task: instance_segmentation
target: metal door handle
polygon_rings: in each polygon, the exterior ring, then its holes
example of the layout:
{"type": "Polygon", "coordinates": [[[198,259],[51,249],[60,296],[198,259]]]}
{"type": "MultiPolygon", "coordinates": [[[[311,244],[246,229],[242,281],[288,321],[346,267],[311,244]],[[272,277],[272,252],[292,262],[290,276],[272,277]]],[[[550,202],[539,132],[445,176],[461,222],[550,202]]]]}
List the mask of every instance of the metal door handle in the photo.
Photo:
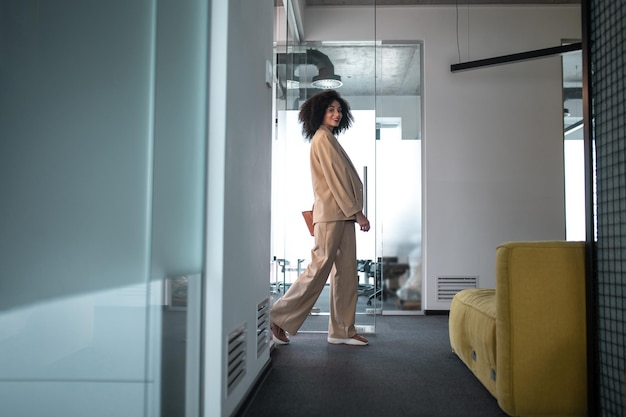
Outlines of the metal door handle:
{"type": "Polygon", "coordinates": [[[368,191],[368,167],[364,165],[363,170],[363,213],[367,218],[367,212],[368,194],[367,189],[368,191]]]}

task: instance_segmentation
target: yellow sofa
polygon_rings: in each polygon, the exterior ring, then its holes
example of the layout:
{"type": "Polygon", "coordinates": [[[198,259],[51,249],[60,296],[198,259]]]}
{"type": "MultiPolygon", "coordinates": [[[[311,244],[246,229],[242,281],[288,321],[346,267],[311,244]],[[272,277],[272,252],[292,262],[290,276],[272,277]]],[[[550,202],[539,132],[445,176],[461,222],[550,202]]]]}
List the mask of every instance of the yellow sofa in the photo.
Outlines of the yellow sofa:
{"type": "Polygon", "coordinates": [[[511,242],[500,245],[496,251],[496,289],[468,289],[457,293],[452,300],[449,318],[449,334],[452,349],[497,400],[501,409],[511,416],[587,416],[586,324],[585,303],[585,242],[542,241],[538,242],[511,242]]]}

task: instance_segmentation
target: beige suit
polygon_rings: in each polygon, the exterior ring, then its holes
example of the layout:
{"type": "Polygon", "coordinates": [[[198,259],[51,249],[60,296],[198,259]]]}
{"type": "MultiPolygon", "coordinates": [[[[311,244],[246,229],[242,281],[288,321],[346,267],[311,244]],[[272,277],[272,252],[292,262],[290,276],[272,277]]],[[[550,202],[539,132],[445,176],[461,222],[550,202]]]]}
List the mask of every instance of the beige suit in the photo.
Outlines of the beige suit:
{"type": "Polygon", "coordinates": [[[306,269],[296,280],[289,289],[273,306],[271,312],[271,321],[291,334],[296,334],[317,300],[330,274],[330,314],[328,336],[336,338],[349,338],[357,334],[354,326],[356,309],[358,276],[356,265],[355,216],[363,207],[363,185],[350,159],[330,130],[322,125],[312,138],[310,156],[311,173],[314,196],[314,224],[315,243],[311,253],[311,262],[306,269]]]}

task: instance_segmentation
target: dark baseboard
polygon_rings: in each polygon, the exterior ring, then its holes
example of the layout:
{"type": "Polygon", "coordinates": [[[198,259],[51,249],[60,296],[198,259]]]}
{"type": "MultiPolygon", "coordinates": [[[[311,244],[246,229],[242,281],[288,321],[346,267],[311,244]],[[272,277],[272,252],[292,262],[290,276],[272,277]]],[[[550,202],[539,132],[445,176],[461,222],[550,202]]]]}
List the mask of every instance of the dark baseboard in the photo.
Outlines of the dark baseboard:
{"type": "Polygon", "coordinates": [[[240,417],[244,416],[249,407],[260,388],[263,382],[266,378],[270,371],[272,363],[270,359],[266,364],[261,372],[257,377],[255,381],[251,386],[246,394],[243,399],[231,415],[231,417],[240,417]]]}
{"type": "Polygon", "coordinates": [[[424,313],[426,315],[432,315],[430,316],[439,315],[449,315],[449,310],[425,310],[424,313]]]}

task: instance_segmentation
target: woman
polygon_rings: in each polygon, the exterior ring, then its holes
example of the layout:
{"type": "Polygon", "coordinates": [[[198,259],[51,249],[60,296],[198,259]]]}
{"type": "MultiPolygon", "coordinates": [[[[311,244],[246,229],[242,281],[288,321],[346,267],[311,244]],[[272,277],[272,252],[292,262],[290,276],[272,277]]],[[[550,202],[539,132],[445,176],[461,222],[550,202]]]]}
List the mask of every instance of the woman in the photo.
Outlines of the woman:
{"type": "Polygon", "coordinates": [[[369,221],[363,213],[363,185],[350,159],[334,135],[347,130],[351,125],[353,118],[347,102],[334,90],[328,90],[310,98],[302,105],[299,116],[305,138],[311,141],[310,164],[314,198],[313,218],[315,243],[311,253],[311,262],[283,296],[275,302],[271,310],[271,328],[275,344],[289,344],[287,333],[295,335],[310,312],[330,276],[330,314],[328,332],[328,342],[333,344],[368,345],[368,340],[356,332],[355,323],[358,278],[356,254],[355,221],[365,233],[370,229],[369,221]]]}

